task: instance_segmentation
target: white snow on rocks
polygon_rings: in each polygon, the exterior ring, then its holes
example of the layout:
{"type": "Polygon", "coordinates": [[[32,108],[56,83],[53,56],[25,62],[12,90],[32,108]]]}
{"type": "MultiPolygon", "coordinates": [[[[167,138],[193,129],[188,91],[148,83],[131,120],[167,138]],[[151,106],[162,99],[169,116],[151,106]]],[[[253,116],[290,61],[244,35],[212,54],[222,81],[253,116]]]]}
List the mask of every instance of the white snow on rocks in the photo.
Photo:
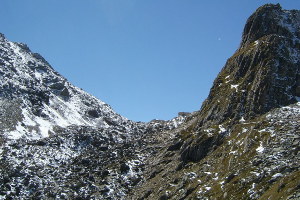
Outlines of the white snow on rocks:
{"type": "MultiPolygon", "coordinates": [[[[125,129],[130,131],[134,122],[127,119],[114,112],[111,107],[80,89],[74,86],[52,69],[53,68],[38,55],[31,53],[26,45],[10,42],[3,37],[1,41],[1,60],[4,64],[0,70],[2,74],[0,78],[0,87],[10,86],[11,91],[10,95],[15,99],[21,99],[22,115],[22,124],[20,123],[11,131],[5,133],[9,139],[18,139],[22,137],[26,137],[33,139],[48,137],[50,132],[52,132],[55,126],[66,127],[71,125],[86,126],[93,126],[105,128],[115,125],[123,125],[125,129]],[[32,98],[40,98],[40,95],[48,96],[49,100],[38,104],[38,114],[34,114],[32,110],[32,100],[35,104],[38,100],[32,98]],[[57,88],[51,86],[59,83],[61,86],[57,88]],[[90,116],[89,112],[95,114],[90,116]]],[[[172,126],[176,127],[181,123],[181,119],[172,121],[172,126]]]]}
{"type": "Polygon", "coordinates": [[[235,85],[231,85],[231,89],[235,89],[237,91],[238,90],[238,86],[240,85],[236,84],[235,85]]]}
{"type": "Polygon", "coordinates": [[[222,134],[220,133],[225,133],[227,131],[226,128],[223,127],[223,125],[219,125],[219,133],[222,134]]]}
{"type": "Polygon", "coordinates": [[[260,146],[257,148],[256,149],[257,152],[259,153],[263,153],[264,152],[264,148],[262,144],[262,142],[260,142],[260,146]]]}

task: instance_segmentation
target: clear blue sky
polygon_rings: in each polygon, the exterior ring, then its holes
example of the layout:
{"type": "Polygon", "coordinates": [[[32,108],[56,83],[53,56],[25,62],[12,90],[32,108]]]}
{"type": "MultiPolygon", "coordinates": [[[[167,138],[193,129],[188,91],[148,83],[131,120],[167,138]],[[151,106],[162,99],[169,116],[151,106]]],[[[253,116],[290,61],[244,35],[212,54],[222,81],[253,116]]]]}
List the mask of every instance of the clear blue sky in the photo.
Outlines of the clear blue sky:
{"type": "Polygon", "coordinates": [[[67,78],[72,83],[111,105],[115,111],[128,118],[137,121],[148,121],[152,119],[169,119],[175,117],[179,111],[192,111],[199,110],[203,101],[207,96],[215,77],[239,45],[243,28],[247,18],[260,6],[266,3],[280,3],[284,9],[300,9],[300,0],[267,1],[261,0],[212,0],[208,1],[192,0],[1,0],[0,13],[0,32],[4,33],[9,40],[21,42],[28,44],[32,51],[40,53],[56,70],[67,78]]]}

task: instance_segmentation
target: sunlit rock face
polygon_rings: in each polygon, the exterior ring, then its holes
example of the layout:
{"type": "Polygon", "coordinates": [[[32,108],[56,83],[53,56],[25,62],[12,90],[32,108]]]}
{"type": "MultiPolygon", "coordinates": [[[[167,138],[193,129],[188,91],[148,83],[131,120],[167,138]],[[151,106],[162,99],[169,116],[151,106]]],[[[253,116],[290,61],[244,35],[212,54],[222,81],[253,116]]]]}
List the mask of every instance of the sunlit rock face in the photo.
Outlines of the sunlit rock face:
{"type": "Polygon", "coordinates": [[[248,119],[267,112],[274,108],[297,102],[296,98],[299,94],[299,80],[300,72],[299,68],[300,62],[300,12],[295,10],[288,11],[283,9],[278,5],[266,5],[259,8],[247,21],[244,30],[240,47],[235,53],[227,62],[215,81],[208,98],[204,103],[201,110],[202,123],[211,122],[222,122],[226,120],[231,120],[236,121],[242,118],[248,119]]]}
{"type": "Polygon", "coordinates": [[[146,180],[131,194],[129,199],[300,199],[299,184],[299,144],[300,140],[299,123],[300,117],[299,88],[300,66],[300,10],[284,10],[278,5],[267,4],[257,9],[246,22],[240,46],[234,54],[227,62],[215,80],[209,95],[198,112],[194,113],[193,117],[176,130],[172,144],[148,159],[149,166],[145,171],[146,180]]]}

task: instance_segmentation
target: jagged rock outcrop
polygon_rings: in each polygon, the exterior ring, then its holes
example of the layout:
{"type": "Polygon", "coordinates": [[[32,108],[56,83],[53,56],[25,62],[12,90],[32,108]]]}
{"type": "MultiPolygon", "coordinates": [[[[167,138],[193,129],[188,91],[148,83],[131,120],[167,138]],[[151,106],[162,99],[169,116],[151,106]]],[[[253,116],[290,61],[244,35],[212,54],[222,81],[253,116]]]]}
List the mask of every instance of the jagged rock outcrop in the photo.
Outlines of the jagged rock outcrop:
{"type": "Polygon", "coordinates": [[[270,4],[261,7],[252,15],[248,19],[245,26],[242,38],[241,47],[246,46],[255,41],[267,35],[277,34],[276,35],[295,39],[300,37],[300,31],[298,27],[300,22],[299,14],[297,10],[293,10],[289,11],[282,10],[281,6],[279,4],[275,5],[270,4]]]}
{"type": "Polygon", "coordinates": [[[267,4],[257,9],[255,13],[249,18],[245,26],[240,47],[228,61],[215,80],[208,97],[203,104],[200,111],[194,113],[190,119],[178,129],[173,130],[174,137],[173,144],[163,149],[155,155],[147,159],[147,163],[143,182],[129,195],[128,199],[245,199],[300,199],[300,178],[299,141],[300,134],[299,129],[300,114],[299,91],[300,63],[300,11],[294,10],[283,10],[279,5],[267,4]]]}
{"type": "Polygon", "coordinates": [[[295,10],[290,11],[282,10],[280,5],[266,5],[261,7],[248,19],[244,29],[241,46],[228,61],[214,82],[212,89],[208,97],[202,106],[200,114],[201,118],[199,123],[202,125],[216,123],[221,123],[227,120],[231,120],[235,122],[241,119],[250,119],[259,115],[267,112],[274,108],[295,103],[299,88],[300,42],[300,12],[295,10]]]}
{"type": "MultiPolygon", "coordinates": [[[[300,71],[300,42],[299,38],[300,16],[300,11],[290,11],[282,10],[280,5],[274,5],[270,4],[259,8],[247,21],[244,29],[241,46],[227,62],[215,81],[208,97],[203,104],[197,118],[197,122],[193,126],[193,132],[201,132],[209,127],[220,124],[224,124],[229,127],[234,124],[240,121],[249,120],[261,115],[275,108],[296,103],[298,94],[300,71]]],[[[201,138],[193,141],[182,153],[182,155],[194,155],[193,160],[199,160],[201,156],[197,156],[197,151],[203,144],[197,140],[207,142],[206,139],[201,138]]],[[[220,141],[226,132],[215,136],[214,140],[220,141]]],[[[215,142],[216,145],[222,142],[215,142]]],[[[206,149],[206,153],[211,150],[206,149]]],[[[184,160],[187,157],[183,156],[184,160]]]]}

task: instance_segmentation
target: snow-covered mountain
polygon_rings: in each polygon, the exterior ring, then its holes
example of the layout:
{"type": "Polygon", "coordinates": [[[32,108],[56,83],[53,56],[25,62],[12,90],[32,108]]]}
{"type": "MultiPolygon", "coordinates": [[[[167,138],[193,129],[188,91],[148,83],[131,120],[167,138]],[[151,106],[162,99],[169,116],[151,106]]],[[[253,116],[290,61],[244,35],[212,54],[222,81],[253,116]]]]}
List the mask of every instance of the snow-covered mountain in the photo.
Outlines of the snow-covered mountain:
{"type": "Polygon", "coordinates": [[[110,106],[74,86],[61,76],[39,55],[31,52],[26,45],[9,41],[0,35],[0,180],[0,199],[158,199],[162,200],[169,199],[291,199],[295,200],[300,198],[299,182],[300,178],[300,101],[300,11],[282,9],[280,5],[267,4],[257,9],[246,22],[240,47],[226,63],[214,82],[209,95],[199,111],[190,114],[180,113],[178,117],[168,121],[154,120],[148,123],[134,122],[123,117],[113,111],[110,106]]]}
{"type": "Polygon", "coordinates": [[[10,107],[15,110],[14,122],[11,124],[3,124],[5,127],[4,131],[8,138],[17,139],[23,137],[35,139],[46,137],[52,134],[54,127],[66,127],[72,125],[92,126],[100,128],[108,128],[112,126],[117,126],[126,134],[130,133],[135,123],[121,116],[113,111],[110,106],[83,91],[69,83],[65,78],[60,75],[38,54],[32,53],[25,44],[10,42],[2,35],[0,35],[0,58],[1,66],[0,70],[1,78],[0,80],[2,108],[10,107]]]}
{"type": "MultiPolygon", "coordinates": [[[[129,178],[136,179],[141,176],[141,171],[133,172],[133,167],[143,165],[143,160],[151,151],[137,153],[144,147],[142,146],[151,141],[152,134],[173,129],[185,121],[186,115],[181,115],[169,121],[154,120],[148,123],[136,122],[129,120],[113,111],[109,105],[73,85],[52,68],[48,62],[40,55],[32,52],[25,44],[8,41],[3,34],[0,34],[0,137],[1,153],[0,167],[1,171],[0,178],[0,199],[49,198],[52,194],[57,198],[63,198],[64,193],[72,199],[79,197],[89,198],[92,194],[91,188],[95,187],[100,194],[95,195],[99,198],[118,196],[122,197],[135,181],[129,178]],[[81,173],[91,174],[96,173],[96,177],[108,173],[109,182],[88,184],[84,180],[82,192],[72,188],[76,182],[80,180],[80,176],[74,168],[85,170],[81,173]],[[87,167],[84,163],[97,163],[97,167],[91,164],[87,167]],[[120,173],[121,165],[127,173],[120,173]],[[70,178],[74,183],[70,185],[66,183],[70,178]],[[121,185],[120,180],[124,181],[127,185],[121,185]],[[36,192],[41,193],[40,197],[36,196],[36,192]],[[53,190],[53,183],[58,189],[53,190]],[[48,194],[45,190],[52,191],[48,194]]],[[[96,179],[104,181],[104,177],[96,179]]]]}

